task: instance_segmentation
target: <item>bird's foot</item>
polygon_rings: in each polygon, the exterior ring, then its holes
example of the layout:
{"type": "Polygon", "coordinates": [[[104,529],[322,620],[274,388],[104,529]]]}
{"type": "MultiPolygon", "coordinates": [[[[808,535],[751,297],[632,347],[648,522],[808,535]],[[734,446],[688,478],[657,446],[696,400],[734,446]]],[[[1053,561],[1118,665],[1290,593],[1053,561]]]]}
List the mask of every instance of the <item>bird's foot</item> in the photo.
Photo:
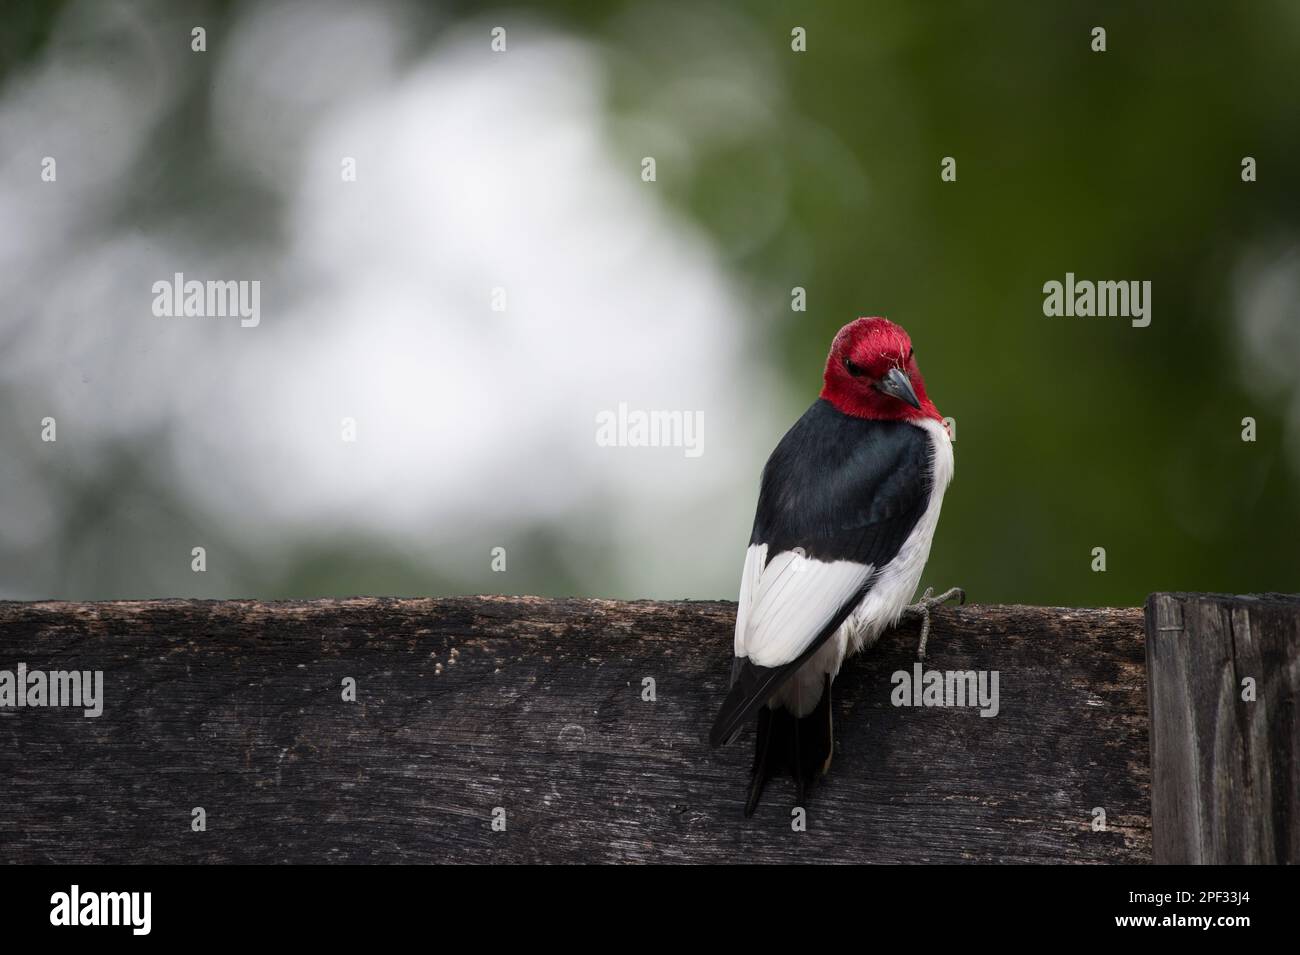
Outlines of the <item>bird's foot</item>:
{"type": "Polygon", "coordinates": [[[932,587],[928,587],[918,602],[907,607],[902,615],[908,619],[920,618],[921,622],[920,637],[917,654],[919,660],[924,660],[930,628],[930,611],[942,605],[955,597],[959,604],[964,604],[966,595],[962,588],[955,587],[935,596],[932,587]]]}

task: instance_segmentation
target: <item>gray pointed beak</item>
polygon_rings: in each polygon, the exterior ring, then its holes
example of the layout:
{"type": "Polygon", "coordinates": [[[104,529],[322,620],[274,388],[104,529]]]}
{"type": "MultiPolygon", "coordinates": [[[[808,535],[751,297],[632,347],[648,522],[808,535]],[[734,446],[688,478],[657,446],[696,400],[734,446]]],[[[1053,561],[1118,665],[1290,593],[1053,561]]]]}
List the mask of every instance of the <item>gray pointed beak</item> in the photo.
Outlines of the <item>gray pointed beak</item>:
{"type": "Polygon", "coordinates": [[[885,394],[903,401],[919,410],[921,406],[909,379],[905,373],[898,368],[892,368],[885,376],[875,383],[873,387],[885,394]]]}

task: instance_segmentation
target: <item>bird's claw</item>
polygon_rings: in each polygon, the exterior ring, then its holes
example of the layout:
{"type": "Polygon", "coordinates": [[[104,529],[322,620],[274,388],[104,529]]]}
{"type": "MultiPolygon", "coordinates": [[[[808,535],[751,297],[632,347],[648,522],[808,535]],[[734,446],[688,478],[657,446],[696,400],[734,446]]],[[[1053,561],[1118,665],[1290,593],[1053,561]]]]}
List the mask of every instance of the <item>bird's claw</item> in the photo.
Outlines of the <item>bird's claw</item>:
{"type": "Polygon", "coordinates": [[[917,652],[919,660],[924,660],[930,627],[930,611],[940,606],[956,596],[959,605],[965,604],[966,594],[962,588],[954,587],[937,596],[933,595],[933,587],[927,587],[920,600],[916,603],[907,607],[904,613],[910,617],[920,616],[921,621],[920,638],[917,652]]]}

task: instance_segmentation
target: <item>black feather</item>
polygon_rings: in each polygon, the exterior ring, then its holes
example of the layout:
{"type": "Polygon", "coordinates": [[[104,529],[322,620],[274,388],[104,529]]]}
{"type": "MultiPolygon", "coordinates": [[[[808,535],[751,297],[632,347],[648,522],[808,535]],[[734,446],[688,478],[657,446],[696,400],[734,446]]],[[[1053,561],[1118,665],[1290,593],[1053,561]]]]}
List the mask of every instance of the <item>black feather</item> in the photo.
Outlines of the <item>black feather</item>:
{"type": "Polygon", "coordinates": [[[906,422],[868,420],[845,415],[824,399],[818,399],[784,436],[765,465],[750,544],[768,544],[768,561],[781,552],[801,548],[807,558],[826,561],[848,560],[880,567],[894,558],[928,505],[933,480],[932,445],[929,435],[921,428],[906,422]]]}
{"type": "Polygon", "coordinates": [[[759,711],[755,747],[755,757],[744,812],[746,818],[753,815],[768,780],[783,771],[788,771],[795,777],[797,788],[796,805],[804,805],[808,788],[828,767],[833,753],[833,711],[830,674],[825,676],[821,699],[812,712],[801,719],[783,709],[775,710],[764,708],[759,711]]]}

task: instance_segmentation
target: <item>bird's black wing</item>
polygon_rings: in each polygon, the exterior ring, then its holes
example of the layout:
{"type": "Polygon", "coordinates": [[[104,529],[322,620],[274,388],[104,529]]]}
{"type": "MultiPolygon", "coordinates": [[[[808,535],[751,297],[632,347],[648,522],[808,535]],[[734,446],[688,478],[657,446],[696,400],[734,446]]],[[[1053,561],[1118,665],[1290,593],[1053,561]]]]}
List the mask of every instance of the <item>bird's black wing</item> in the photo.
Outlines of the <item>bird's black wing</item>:
{"type": "Polygon", "coordinates": [[[881,570],[898,554],[927,507],[933,482],[932,446],[927,432],[906,422],[873,421],[846,416],[820,398],[783,438],[764,468],[757,511],[742,581],[731,689],[709,736],[714,746],[731,740],[752,714],[837,630],[870,589],[881,570]]]}

